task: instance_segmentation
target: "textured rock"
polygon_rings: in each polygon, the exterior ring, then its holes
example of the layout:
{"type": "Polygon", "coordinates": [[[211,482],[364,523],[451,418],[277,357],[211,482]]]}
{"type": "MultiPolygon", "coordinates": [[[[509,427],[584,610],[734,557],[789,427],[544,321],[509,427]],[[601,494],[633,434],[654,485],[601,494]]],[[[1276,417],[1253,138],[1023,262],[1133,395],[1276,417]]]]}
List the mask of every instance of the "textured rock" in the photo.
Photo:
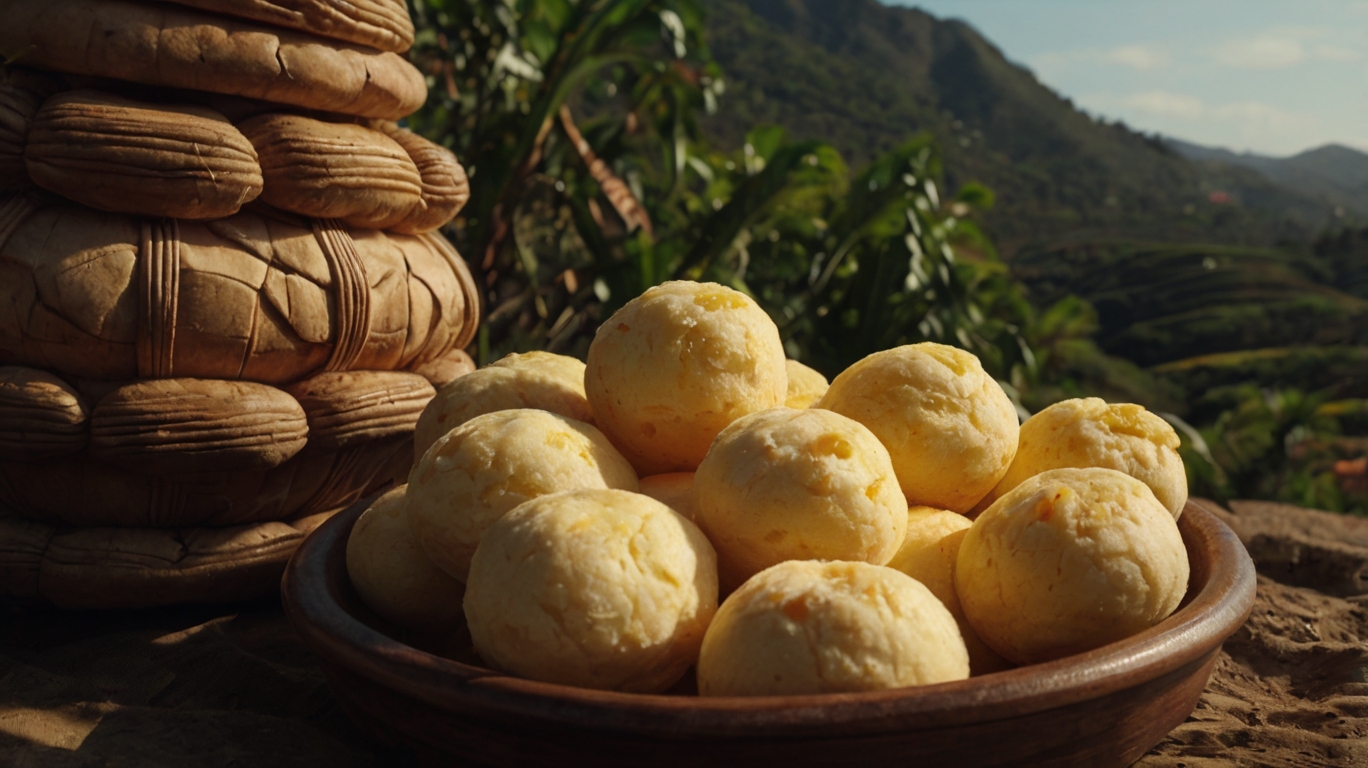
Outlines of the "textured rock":
{"type": "Polygon", "coordinates": [[[395,231],[414,234],[436,230],[450,222],[468,202],[470,195],[469,179],[463,167],[449,150],[391,122],[378,122],[377,127],[401,146],[414,162],[421,177],[421,206],[414,206],[405,218],[389,227],[395,231]]]}
{"type": "Polygon", "coordinates": [[[214,92],[363,117],[397,119],[419,109],[427,95],[423,75],[399,55],[342,44],[309,35],[178,7],[121,0],[0,0],[0,51],[24,54],[25,64],[73,74],[110,78],[152,85],[214,92]]]}
{"type": "Polygon", "coordinates": [[[6,366],[0,368],[0,460],[27,462],[46,460],[75,453],[86,445],[88,437],[86,406],[79,394],[70,385],[49,373],[29,368],[6,366]]]}
{"type": "Polygon", "coordinates": [[[181,474],[217,471],[238,471],[276,468],[302,450],[310,434],[305,414],[299,403],[286,392],[260,383],[193,379],[159,379],[134,383],[115,390],[96,405],[91,416],[90,451],[92,458],[129,471],[159,474],[181,474]]]}
{"type": "Polygon", "coordinates": [[[420,414],[435,394],[435,389],[424,377],[412,373],[361,371],[321,374],[292,385],[286,390],[297,399],[308,418],[310,445],[322,450],[338,451],[371,441],[411,437],[420,414]]]}
{"type": "Polygon", "coordinates": [[[1346,590],[1346,574],[1325,566],[1324,552],[1368,554],[1368,520],[1268,502],[1235,501],[1230,512],[1209,501],[1195,500],[1227,522],[1248,543],[1260,573],[1256,602],[1248,622],[1226,642],[1208,687],[1192,716],[1137,764],[1146,768],[1171,767],[1259,766],[1294,768],[1368,764],[1368,604],[1362,595],[1345,600],[1326,593],[1346,590]],[[1300,558],[1286,558],[1286,554],[1301,551],[1300,558]]]}
{"type": "Polygon", "coordinates": [[[24,152],[28,174],[36,184],[71,200],[105,211],[191,219],[214,219],[232,215],[261,192],[263,182],[256,154],[250,142],[224,116],[203,107],[157,105],[84,89],[63,93],[48,99],[34,117],[24,152]]]}
{"type": "Polygon", "coordinates": [[[275,26],[290,28],[387,51],[404,52],[411,46],[414,36],[413,24],[403,0],[281,0],[167,0],[173,3],[252,20],[275,26]]]}
{"type": "Polygon", "coordinates": [[[385,229],[404,219],[414,207],[424,211],[422,176],[404,148],[381,132],[356,124],[326,122],[296,115],[266,114],[243,121],[238,127],[257,150],[265,181],[262,202],[303,216],[338,219],[356,228],[385,229]]]}
{"type": "Polygon", "coordinates": [[[1258,766],[1262,768],[1330,768],[1368,764],[1368,628],[1368,613],[1363,602],[1340,599],[1313,590],[1283,585],[1261,575],[1254,608],[1248,623],[1225,643],[1211,680],[1191,717],[1136,764],[1144,768],[1211,768],[1233,766],[1258,766]]]}
{"type": "Polygon", "coordinates": [[[1231,503],[1229,513],[1218,511],[1245,544],[1260,572],[1282,583],[1311,588],[1324,593],[1342,597],[1368,595],[1368,519],[1304,509],[1285,504],[1257,501],[1236,501],[1231,503]]]}

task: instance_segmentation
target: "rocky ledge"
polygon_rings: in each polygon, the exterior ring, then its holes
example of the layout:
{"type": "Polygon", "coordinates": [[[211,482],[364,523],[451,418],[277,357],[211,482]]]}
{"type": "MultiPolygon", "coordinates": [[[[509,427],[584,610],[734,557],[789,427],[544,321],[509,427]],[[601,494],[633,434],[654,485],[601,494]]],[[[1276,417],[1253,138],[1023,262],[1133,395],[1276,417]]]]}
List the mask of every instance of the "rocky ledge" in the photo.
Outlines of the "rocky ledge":
{"type": "Polygon", "coordinates": [[[1259,766],[1297,768],[1368,765],[1368,520],[1265,502],[1234,502],[1225,510],[1210,502],[1200,502],[1227,522],[1246,545],[1260,573],[1256,602],[1249,620],[1224,646],[1214,674],[1193,715],[1137,764],[1146,767],[1259,766]]]}

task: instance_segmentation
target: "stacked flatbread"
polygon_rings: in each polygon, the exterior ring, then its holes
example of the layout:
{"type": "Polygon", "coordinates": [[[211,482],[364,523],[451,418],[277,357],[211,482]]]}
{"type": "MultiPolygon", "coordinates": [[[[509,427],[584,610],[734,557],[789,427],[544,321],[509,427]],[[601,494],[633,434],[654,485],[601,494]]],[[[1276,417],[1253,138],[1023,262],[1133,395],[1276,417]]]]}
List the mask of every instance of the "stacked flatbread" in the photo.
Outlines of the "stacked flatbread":
{"type": "Polygon", "coordinates": [[[478,292],[460,254],[435,231],[455,217],[470,195],[466,174],[452,153],[397,125],[426,100],[424,77],[402,57],[415,33],[403,0],[0,0],[0,55],[9,63],[0,79],[0,601],[48,601],[67,607],[112,608],[253,597],[275,590],[284,562],[300,539],[330,513],[406,474],[413,460],[412,433],[419,415],[438,387],[472,367],[464,352],[479,323],[478,292]]]}

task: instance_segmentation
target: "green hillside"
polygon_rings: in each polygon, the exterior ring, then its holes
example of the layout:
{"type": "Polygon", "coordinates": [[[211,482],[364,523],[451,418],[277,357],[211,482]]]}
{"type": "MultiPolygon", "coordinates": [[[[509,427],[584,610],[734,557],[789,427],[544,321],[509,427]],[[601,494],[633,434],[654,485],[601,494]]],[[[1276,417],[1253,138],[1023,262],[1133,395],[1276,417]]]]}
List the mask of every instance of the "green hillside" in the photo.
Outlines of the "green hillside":
{"type": "Polygon", "coordinates": [[[703,0],[708,13],[709,44],[727,77],[726,107],[706,127],[725,146],[737,146],[750,126],[761,123],[782,124],[797,139],[818,138],[832,142],[857,167],[918,131],[929,131],[942,147],[947,179],[952,188],[972,180],[987,184],[997,195],[997,206],[984,221],[1005,255],[1062,239],[1123,238],[1150,241],[1201,241],[1264,246],[1281,241],[1309,242],[1333,213],[1326,203],[1283,189],[1256,170],[1222,164],[1194,163],[1172,151],[1163,141],[1136,133],[1123,125],[1098,122],[1043,85],[964,22],[940,20],[915,9],[889,8],[871,0],[703,0]],[[1213,191],[1228,193],[1231,204],[1211,203],[1213,191]]]}
{"type": "Polygon", "coordinates": [[[1251,153],[1235,153],[1228,150],[1200,146],[1174,139],[1167,139],[1166,143],[1180,154],[1195,161],[1248,167],[1258,171],[1282,186],[1343,209],[1343,213],[1360,219],[1368,218],[1368,154],[1342,145],[1330,144],[1284,158],[1269,157],[1251,153]]]}
{"type": "Polygon", "coordinates": [[[1230,404],[1222,392],[1252,383],[1263,388],[1324,393],[1325,397],[1368,398],[1368,299],[1340,290],[1349,285],[1336,246],[1361,243],[1349,234],[1322,241],[1320,254],[1302,256],[1277,250],[1185,245],[1083,244],[1059,247],[1019,256],[1013,267],[1040,302],[1072,295],[1087,299],[1098,311],[1098,345],[1107,352],[1149,367],[1157,378],[1177,387],[1197,417],[1230,404]]]}

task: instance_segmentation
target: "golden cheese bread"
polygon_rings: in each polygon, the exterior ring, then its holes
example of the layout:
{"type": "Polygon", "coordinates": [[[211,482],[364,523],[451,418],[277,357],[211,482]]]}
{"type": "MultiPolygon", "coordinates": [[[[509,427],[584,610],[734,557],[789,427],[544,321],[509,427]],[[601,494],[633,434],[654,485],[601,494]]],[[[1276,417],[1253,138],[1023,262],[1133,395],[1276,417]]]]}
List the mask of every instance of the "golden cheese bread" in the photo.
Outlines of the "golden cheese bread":
{"type": "Polygon", "coordinates": [[[1144,483],[1118,471],[1104,468],[1049,470],[1027,479],[997,500],[975,520],[961,544],[954,571],[956,590],[965,614],[981,638],[1000,655],[1019,664],[1039,663],[1086,651],[1129,637],[1162,621],[1176,609],[1187,589],[1190,565],[1175,519],[1144,483]]]}
{"type": "Polygon", "coordinates": [[[709,627],[703,643],[697,669],[699,693],[703,696],[756,696],[860,692],[960,680],[969,676],[969,659],[952,615],[925,586],[898,571],[862,562],[787,561],[759,573],[726,599],[709,627]]]}
{"type": "Polygon", "coordinates": [[[712,547],[697,527],[668,507],[643,495],[620,490],[584,490],[542,496],[513,509],[491,526],[476,552],[468,577],[464,605],[475,649],[489,665],[522,677],[575,686],[658,694],[676,683],[696,660],[700,643],[717,606],[717,577],[712,547]]]}
{"type": "Polygon", "coordinates": [[[835,411],[866,425],[889,450],[907,503],[966,513],[987,495],[1008,470],[1017,449],[1019,426],[1015,407],[997,382],[983,368],[978,358],[964,350],[928,342],[877,352],[857,362],[837,377],[815,407],[835,411]]]}
{"type": "Polygon", "coordinates": [[[713,283],[674,281],[653,287],[626,304],[598,328],[588,352],[584,388],[597,424],[642,475],[695,470],[718,434],[729,424],[746,414],[782,405],[787,395],[785,356],[777,327],[753,299],[733,289],[713,283]]]}

